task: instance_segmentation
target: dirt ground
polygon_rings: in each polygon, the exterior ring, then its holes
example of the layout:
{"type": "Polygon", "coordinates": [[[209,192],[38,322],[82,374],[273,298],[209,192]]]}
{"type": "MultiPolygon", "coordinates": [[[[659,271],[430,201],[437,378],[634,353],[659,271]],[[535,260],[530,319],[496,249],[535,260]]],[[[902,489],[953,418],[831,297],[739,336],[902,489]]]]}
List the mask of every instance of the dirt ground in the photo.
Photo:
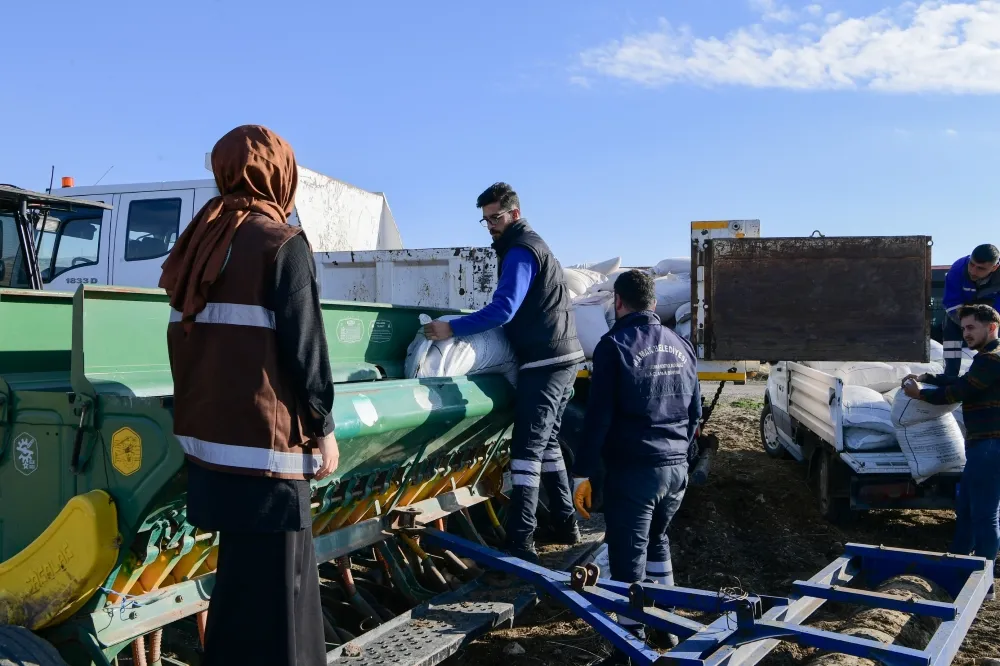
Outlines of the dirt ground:
{"type": "MultiPolygon", "coordinates": [[[[708,429],[720,436],[721,448],[714,460],[709,482],[704,486],[690,488],[670,531],[677,584],[711,590],[737,585],[750,592],[780,595],[790,593],[793,580],[809,578],[840,555],[844,544],[854,542],[939,551],[948,548],[955,517],[951,511],[880,511],[868,513],[849,526],[837,527],[820,518],[803,466],[792,460],[774,460],[765,455],[759,443],[758,424],[763,387],[724,395],[708,429]]],[[[514,628],[496,631],[475,641],[447,662],[451,666],[507,666],[539,663],[551,666],[592,664],[609,653],[609,646],[589,626],[552,602],[544,600],[518,620],[514,628]]],[[[985,602],[953,663],[964,666],[978,663],[983,659],[1000,657],[1000,602],[985,602]]],[[[811,655],[808,651],[785,642],[762,662],[771,666],[790,666],[803,663],[811,655]]],[[[817,625],[829,629],[829,616],[817,615],[817,625]]]]}

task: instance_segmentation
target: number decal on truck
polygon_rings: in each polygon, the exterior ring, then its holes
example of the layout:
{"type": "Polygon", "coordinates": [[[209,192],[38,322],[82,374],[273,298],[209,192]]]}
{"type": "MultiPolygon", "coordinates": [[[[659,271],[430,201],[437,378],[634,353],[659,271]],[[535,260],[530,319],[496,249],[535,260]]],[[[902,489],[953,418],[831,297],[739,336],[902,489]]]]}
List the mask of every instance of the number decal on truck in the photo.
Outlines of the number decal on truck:
{"type": "Polygon", "coordinates": [[[99,280],[95,277],[71,277],[66,279],[67,284],[97,284],[99,280]]]}

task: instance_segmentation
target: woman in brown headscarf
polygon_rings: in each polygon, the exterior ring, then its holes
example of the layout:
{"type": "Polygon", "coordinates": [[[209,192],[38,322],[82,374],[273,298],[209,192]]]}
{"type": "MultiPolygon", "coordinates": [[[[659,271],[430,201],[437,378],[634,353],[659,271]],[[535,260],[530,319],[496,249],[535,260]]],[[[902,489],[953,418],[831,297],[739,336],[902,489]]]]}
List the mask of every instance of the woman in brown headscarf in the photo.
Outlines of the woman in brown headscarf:
{"type": "Polygon", "coordinates": [[[334,390],[311,250],[301,229],[286,224],[293,207],[298,174],[292,150],[279,136],[260,126],[241,126],[226,134],[212,150],[212,166],[220,195],[210,200],[189,224],[164,263],[160,286],[168,292],[173,309],[167,337],[174,383],[174,434],[187,455],[188,520],[200,529],[220,532],[218,565],[209,611],[203,664],[210,666],[221,664],[315,665],[326,664],[318,575],[311,530],[309,478],[323,479],[336,469],[338,454],[332,418],[334,390]]]}

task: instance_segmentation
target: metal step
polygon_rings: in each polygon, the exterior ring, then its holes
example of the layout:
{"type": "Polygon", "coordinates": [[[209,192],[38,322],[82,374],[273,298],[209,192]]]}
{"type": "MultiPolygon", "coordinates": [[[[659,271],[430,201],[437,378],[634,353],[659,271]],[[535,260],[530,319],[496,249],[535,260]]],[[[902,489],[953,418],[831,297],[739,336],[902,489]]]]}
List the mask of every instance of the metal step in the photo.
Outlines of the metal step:
{"type": "MultiPolygon", "coordinates": [[[[455,654],[467,642],[504,624],[512,624],[516,616],[536,602],[537,596],[534,587],[510,576],[489,572],[456,590],[444,593],[328,653],[327,664],[341,666],[432,666],[455,654]]],[[[544,547],[539,557],[543,565],[567,570],[579,563],[587,560],[603,541],[604,531],[603,515],[595,514],[592,520],[581,522],[582,542],[572,548],[549,552],[544,547]]]]}
{"type": "Polygon", "coordinates": [[[455,654],[463,644],[481,634],[507,623],[512,623],[515,616],[534,603],[536,596],[533,588],[507,578],[499,578],[486,574],[480,579],[451,592],[446,593],[401,615],[352,641],[328,653],[327,665],[372,666],[432,666],[455,654]]]}

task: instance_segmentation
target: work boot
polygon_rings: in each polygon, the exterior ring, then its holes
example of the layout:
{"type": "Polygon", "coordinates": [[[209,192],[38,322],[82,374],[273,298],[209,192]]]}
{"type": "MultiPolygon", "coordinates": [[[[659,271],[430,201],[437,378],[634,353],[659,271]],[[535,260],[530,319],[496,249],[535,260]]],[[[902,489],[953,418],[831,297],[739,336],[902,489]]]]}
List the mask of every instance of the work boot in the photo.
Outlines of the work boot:
{"type": "Polygon", "coordinates": [[[551,526],[547,526],[544,531],[540,530],[536,532],[536,537],[540,543],[573,546],[579,544],[582,540],[576,517],[571,515],[569,519],[561,525],[551,526]]]}
{"type": "Polygon", "coordinates": [[[528,543],[517,547],[509,547],[505,548],[505,553],[511,557],[515,557],[533,564],[539,564],[539,557],[533,542],[529,541],[528,543]]]}

